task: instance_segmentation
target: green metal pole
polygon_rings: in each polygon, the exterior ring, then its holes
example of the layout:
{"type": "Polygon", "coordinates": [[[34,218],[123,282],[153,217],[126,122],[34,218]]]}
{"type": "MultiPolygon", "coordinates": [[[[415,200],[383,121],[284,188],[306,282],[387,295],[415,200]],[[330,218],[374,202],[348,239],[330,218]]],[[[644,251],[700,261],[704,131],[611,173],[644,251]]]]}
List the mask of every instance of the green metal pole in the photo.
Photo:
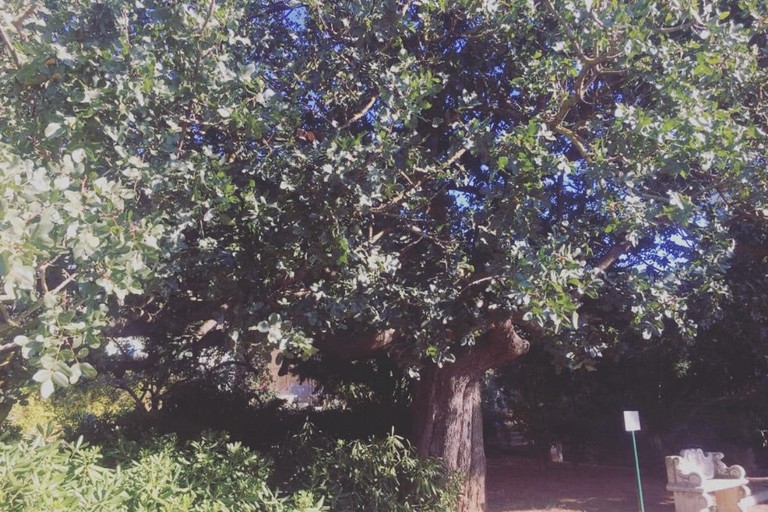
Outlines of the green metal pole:
{"type": "Polygon", "coordinates": [[[640,512],[645,512],[644,506],[643,493],[640,471],[638,454],[636,440],[635,435],[635,431],[631,431],[632,438],[634,454],[637,479],[637,483],[639,495],[640,512]]]}

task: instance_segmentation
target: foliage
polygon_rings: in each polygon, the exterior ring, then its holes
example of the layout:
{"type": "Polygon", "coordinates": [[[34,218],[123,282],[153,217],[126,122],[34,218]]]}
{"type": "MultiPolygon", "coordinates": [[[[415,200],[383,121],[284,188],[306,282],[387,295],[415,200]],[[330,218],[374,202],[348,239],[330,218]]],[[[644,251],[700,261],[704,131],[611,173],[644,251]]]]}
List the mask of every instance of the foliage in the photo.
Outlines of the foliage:
{"type": "Polygon", "coordinates": [[[406,405],[381,403],[388,397],[381,389],[365,391],[361,400],[341,392],[335,393],[319,411],[287,408],[282,400],[254,400],[249,392],[218,388],[215,382],[195,381],[174,385],[162,395],[162,408],[151,410],[137,408],[126,392],[108,385],[100,377],[75,388],[65,390],[46,400],[30,388],[23,401],[14,407],[2,430],[14,433],[14,437],[34,438],[41,426],[71,441],[82,436],[87,443],[99,445],[108,451],[121,438],[142,442],[152,438],[172,434],[183,440],[197,439],[207,431],[225,431],[230,438],[253,448],[267,450],[284,440],[291,433],[298,432],[308,418],[328,436],[344,439],[365,439],[372,436],[383,436],[391,430],[406,431],[409,425],[406,405]]]}
{"type": "Polygon", "coordinates": [[[49,400],[42,399],[35,390],[28,390],[23,401],[12,409],[8,419],[9,425],[16,428],[26,437],[34,436],[38,426],[48,426],[65,433],[66,437],[73,439],[83,435],[91,442],[95,441],[94,436],[95,432],[87,432],[97,425],[115,424],[118,418],[132,410],[135,405],[126,393],[107,384],[103,379],[100,378],[83,384],[76,389],[68,389],[55,395],[49,400]]]}
{"type": "MultiPolygon", "coordinates": [[[[0,65],[0,183],[3,364],[11,360],[3,388],[16,387],[18,371],[31,370],[44,396],[93,374],[89,351],[108,337],[139,340],[158,373],[157,390],[192,373],[218,379],[222,386],[258,378],[258,366],[274,347],[287,352],[287,366],[300,359],[365,358],[377,351],[391,357],[409,376],[426,375],[426,365],[479,372],[518,357],[531,342],[550,352],[563,367],[588,367],[627,334],[651,343],[667,330],[690,340],[699,326],[691,307],[716,314],[721,301],[733,295],[725,276],[743,240],[733,229],[742,224],[764,225],[768,214],[766,160],[767,6],[758,0],[653,1],[579,0],[262,1],[258,0],[47,2],[31,11],[19,0],[3,6],[4,42],[0,65]]],[[[113,373],[119,379],[143,368],[138,350],[113,373]]]]}
{"type": "Polygon", "coordinates": [[[4,54],[3,107],[4,286],[12,307],[4,329],[12,327],[46,394],[91,371],[80,359],[97,339],[111,311],[153,276],[165,277],[155,295],[131,303],[136,318],[156,320],[168,313],[176,327],[171,340],[164,328],[144,332],[166,341],[194,342],[201,323],[212,319],[234,352],[259,340],[308,356],[329,335],[352,330],[396,328],[401,363],[416,366],[425,358],[449,363],[462,345],[472,344],[495,311],[519,315],[551,332],[568,332],[549,340],[575,359],[590,358],[617,329],[590,311],[590,296],[619,295],[627,306],[615,314],[650,338],[670,321],[691,332],[683,299],[692,293],[715,297],[727,293],[720,280],[730,254],[727,219],[763,215],[764,105],[758,92],[765,82],[764,54],[757,46],[765,13],[759,2],[701,3],[542,2],[539,10],[527,2],[420,2],[404,6],[341,1],[320,3],[162,3],[50,4],[23,18],[17,4],[14,49],[4,54]],[[676,273],[649,270],[660,257],[676,273]],[[174,258],[158,260],[160,247],[174,258]]]}
{"type": "Polygon", "coordinates": [[[637,337],[625,336],[619,344],[605,351],[603,357],[590,366],[595,372],[569,371],[574,366],[559,354],[533,349],[523,365],[514,365],[497,373],[492,382],[489,404],[491,410],[511,415],[527,437],[545,449],[555,440],[563,443],[566,457],[571,460],[587,457],[610,460],[621,453],[626,443],[618,422],[623,408],[641,410],[644,434],[639,440],[649,458],[657,458],[688,446],[716,447],[747,467],[765,462],[765,433],[768,429],[768,409],[764,399],[768,384],[768,333],[765,315],[768,299],[768,253],[765,249],[768,225],[755,220],[742,219],[729,225],[729,229],[736,242],[737,251],[725,275],[725,281],[731,291],[731,297],[722,303],[719,312],[712,314],[697,298],[690,302],[690,316],[701,326],[695,338],[682,342],[672,329],[657,343],[649,343],[637,337]]]}
{"type": "Polygon", "coordinates": [[[6,510],[14,512],[49,510],[176,511],[180,510],[209,511],[242,510],[285,512],[317,512],[328,509],[322,507],[322,499],[307,502],[309,494],[305,493],[295,499],[280,498],[267,487],[266,480],[270,471],[267,460],[236,443],[226,443],[223,439],[206,438],[183,449],[177,448],[171,440],[158,441],[155,446],[142,449],[133,460],[120,461],[123,465],[115,469],[105,466],[99,449],[79,443],[36,443],[0,444],[0,458],[2,462],[0,493],[6,510]],[[291,505],[298,499],[306,504],[298,506],[291,505]]]}
{"type": "Polygon", "coordinates": [[[661,343],[650,345],[639,340],[625,339],[617,349],[607,351],[591,371],[565,369],[553,363],[553,355],[532,349],[525,364],[513,365],[494,375],[488,394],[490,408],[507,419],[514,419],[517,428],[545,452],[553,442],[561,442],[566,460],[617,463],[626,463],[626,437],[621,426],[621,410],[632,409],[641,411],[644,434],[639,438],[640,448],[649,459],[655,459],[686,447],[697,446],[724,451],[741,464],[752,467],[765,457],[764,433],[768,427],[768,411],[764,398],[768,385],[768,360],[763,355],[766,340],[744,335],[760,328],[757,323],[745,322],[743,302],[725,308],[726,315],[699,334],[693,343],[661,343]]]}
{"type": "Polygon", "coordinates": [[[38,510],[198,511],[252,510],[262,512],[305,512],[370,510],[371,504],[381,511],[445,511],[456,496],[455,482],[449,478],[439,461],[417,459],[410,448],[394,435],[380,441],[340,443],[328,451],[306,444],[306,439],[292,446],[293,453],[310,456],[294,461],[296,474],[285,484],[291,494],[282,496],[268,486],[268,481],[273,480],[270,460],[237,443],[227,442],[225,438],[210,435],[179,448],[174,438],[161,438],[146,446],[124,441],[103,456],[98,448],[88,446],[79,441],[72,443],[41,440],[0,444],[0,496],[8,512],[22,512],[38,510]]]}
{"type": "Polygon", "coordinates": [[[278,450],[276,458],[283,467],[278,470],[292,475],[288,483],[288,489],[308,489],[317,495],[329,496],[327,503],[333,511],[350,512],[373,510],[385,512],[427,511],[439,512],[453,509],[459,492],[458,479],[448,471],[438,459],[422,460],[416,457],[412,448],[400,437],[392,434],[380,440],[354,441],[335,440],[318,434],[310,424],[306,424],[303,431],[292,438],[290,442],[278,450]]]}
{"type": "MultiPolygon", "coordinates": [[[[766,209],[760,190],[765,132],[757,115],[765,108],[756,94],[763,82],[762,54],[753,45],[764,14],[757,3],[742,2],[729,10],[718,4],[544,4],[540,11],[524,3],[467,3],[421,2],[403,10],[388,1],[377,7],[354,2],[263,5],[258,3],[61,5],[42,7],[17,26],[16,49],[5,58],[3,132],[17,134],[4,145],[5,250],[4,283],[20,344],[46,394],[92,371],[80,361],[112,309],[152,275],[168,276],[163,287],[178,326],[174,339],[191,338],[214,307],[218,329],[226,329],[235,347],[260,339],[308,356],[313,340],[343,329],[398,327],[403,362],[452,361],[458,346],[474,343],[491,311],[517,312],[551,330],[573,329],[555,342],[576,359],[598,350],[606,327],[578,319],[594,317],[582,299],[618,292],[631,304],[630,321],[649,338],[669,321],[691,331],[682,298],[690,293],[723,294],[719,276],[729,257],[725,218],[766,209]],[[682,253],[686,256],[674,274],[636,271],[643,258],[682,253]],[[615,249],[626,255],[622,281],[614,281],[597,267],[615,249]],[[159,246],[175,251],[174,259],[158,267],[159,246]],[[201,305],[181,319],[179,312],[195,301],[201,305]]],[[[135,304],[140,316],[159,313],[142,301],[135,304]]]]}
{"type": "MultiPolygon", "coordinates": [[[[141,162],[118,161],[114,142],[107,143],[111,123],[99,115],[99,105],[119,106],[121,94],[100,96],[88,74],[111,55],[95,38],[76,55],[69,52],[63,34],[72,28],[67,21],[74,13],[65,6],[49,8],[39,4],[20,21],[15,35],[23,42],[20,49],[5,48],[1,88],[3,92],[0,157],[0,212],[2,216],[0,234],[3,326],[3,358],[14,347],[34,370],[44,397],[96,372],[86,360],[90,349],[101,345],[102,328],[107,325],[112,305],[122,302],[127,295],[142,292],[142,282],[151,275],[160,253],[158,239],[164,231],[151,214],[137,215],[140,192],[129,168],[141,162]]],[[[4,11],[22,7],[15,2],[3,6],[4,11]]],[[[21,12],[3,12],[4,18],[21,12]]],[[[92,23],[95,16],[85,17],[92,23]]]]}

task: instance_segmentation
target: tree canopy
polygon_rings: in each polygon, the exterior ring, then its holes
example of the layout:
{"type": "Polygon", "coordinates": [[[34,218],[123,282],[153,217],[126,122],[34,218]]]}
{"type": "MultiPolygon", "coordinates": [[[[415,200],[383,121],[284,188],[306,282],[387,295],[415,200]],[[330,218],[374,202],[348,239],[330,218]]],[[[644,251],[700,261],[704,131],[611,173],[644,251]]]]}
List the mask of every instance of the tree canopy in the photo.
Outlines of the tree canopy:
{"type": "MultiPolygon", "coordinates": [[[[571,365],[587,364],[628,328],[649,339],[669,329],[691,335],[697,327],[686,311],[691,304],[710,308],[730,293],[723,279],[736,247],[735,227],[749,221],[763,228],[768,211],[766,168],[766,6],[760,1],[460,0],[384,1],[130,1],[25,3],[15,0],[3,7],[0,89],[0,212],[3,356],[6,364],[30,367],[45,396],[92,373],[87,351],[110,337],[133,336],[179,348],[174,354],[216,350],[217,361],[245,361],[276,346],[293,356],[361,358],[384,351],[421,382],[427,406],[417,442],[426,454],[446,455],[449,465],[481,476],[480,463],[457,447],[479,439],[449,420],[457,396],[479,404],[478,382],[484,371],[525,354],[529,343],[542,343],[571,365]],[[436,396],[442,376],[452,382],[453,398],[436,396]]],[[[482,490],[467,494],[462,510],[482,508],[482,490]]]]}

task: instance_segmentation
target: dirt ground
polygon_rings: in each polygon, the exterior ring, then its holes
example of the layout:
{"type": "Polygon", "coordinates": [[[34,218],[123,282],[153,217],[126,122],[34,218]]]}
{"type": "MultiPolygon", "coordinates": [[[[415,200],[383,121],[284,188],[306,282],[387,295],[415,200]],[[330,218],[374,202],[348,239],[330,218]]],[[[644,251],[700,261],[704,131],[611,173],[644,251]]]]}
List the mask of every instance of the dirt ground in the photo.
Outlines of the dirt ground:
{"type": "MultiPolygon", "coordinates": [[[[488,455],[487,492],[491,512],[639,512],[639,506],[636,479],[633,468],[566,464],[546,464],[517,457],[488,455]]],[[[643,476],[644,503],[646,512],[674,512],[672,494],[665,491],[665,482],[661,477],[643,476]]],[[[762,504],[751,508],[748,512],[768,512],[768,505],[762,504]]]]}

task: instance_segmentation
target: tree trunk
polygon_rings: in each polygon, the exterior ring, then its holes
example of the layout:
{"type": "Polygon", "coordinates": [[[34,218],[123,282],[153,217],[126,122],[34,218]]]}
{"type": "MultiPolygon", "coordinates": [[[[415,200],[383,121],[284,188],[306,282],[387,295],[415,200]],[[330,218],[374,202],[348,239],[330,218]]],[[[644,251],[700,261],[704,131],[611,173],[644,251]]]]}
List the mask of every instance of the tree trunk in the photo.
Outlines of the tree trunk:
{"type": "Polygon", "coordinates": [[[518,335],[511,321],[506,321],[492,326],[476,345],[458,356],[456,362],[442,367],[428,366],[422,372],[421,379],[415,383],[413,407],[414,418],[414,441],[421,456],[440,457],[449,469],[458,471],[463,479],[462,490],[457,512],[486,512],[485,476],[486,464],[484,448],[481,399],[481,381],[487,370],[507,363],[525,353],[529,343],[518,335]]]}
{"type": "Polygon", "coordinates": [[[481,380],[476,376],[462,375],[459,370],[453,367],[429,369],[417,384],[414,399],[414,425],[416,437],[415,442],[422,457],[433,456],[441,458],[449,469],[459,471],[463,480],[458,512],[482,512],[486,510],[485,478],[485,456],[483,438],[481,399],[481,380]]]}

